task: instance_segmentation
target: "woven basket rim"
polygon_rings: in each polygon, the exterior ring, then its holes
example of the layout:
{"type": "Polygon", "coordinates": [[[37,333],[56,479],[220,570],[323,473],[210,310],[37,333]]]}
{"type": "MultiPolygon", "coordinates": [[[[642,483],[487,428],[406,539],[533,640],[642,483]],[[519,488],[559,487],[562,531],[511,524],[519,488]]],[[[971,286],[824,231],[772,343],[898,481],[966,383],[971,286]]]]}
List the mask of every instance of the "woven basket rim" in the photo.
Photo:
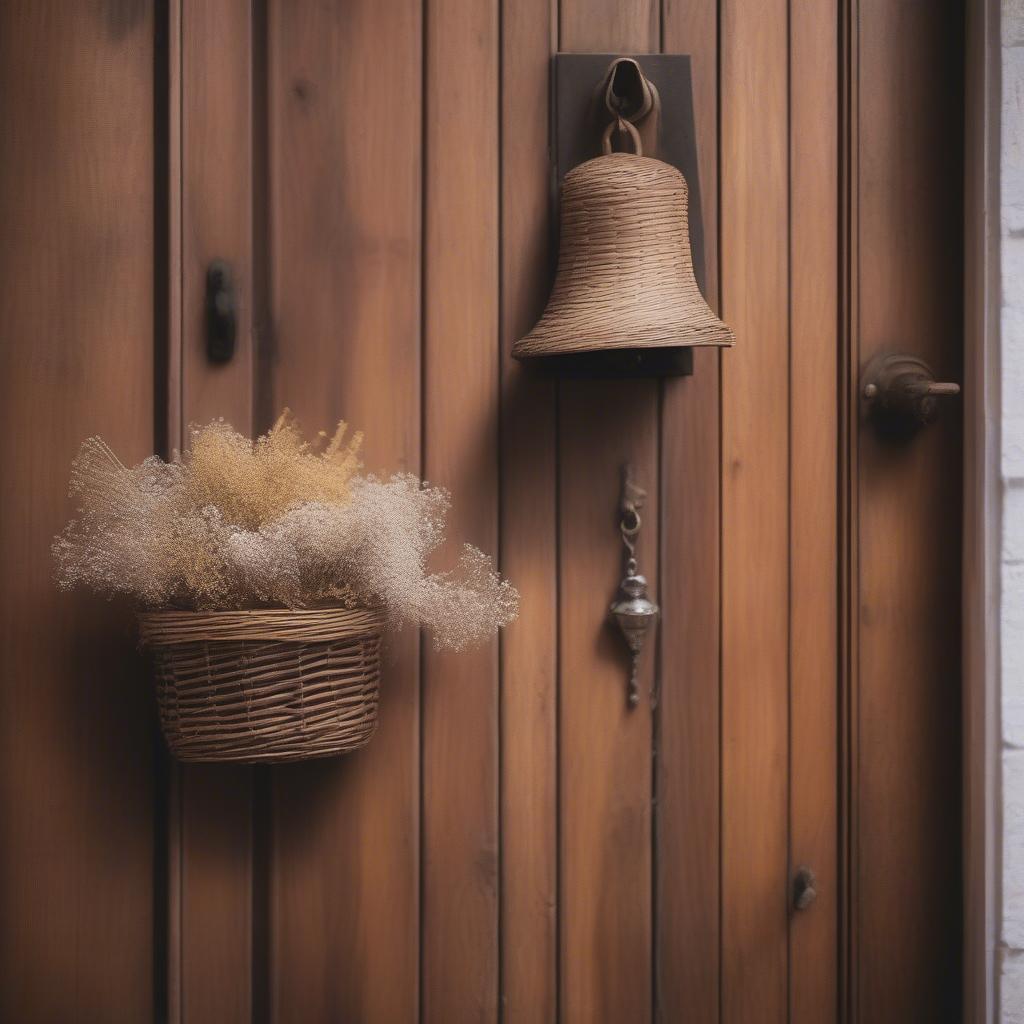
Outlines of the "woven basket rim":
{"type": "Polygon", "coordinates": [[[201,611],[170,609],[139,612],[137,616],[142,646],[161,646],[208,641],[230,641],[247,640],[313,643],[381,634],[385,623],[384,609],[365,606],[348,607],[338,606],[292,609],[283,606],[253,609],[201,611]]]}

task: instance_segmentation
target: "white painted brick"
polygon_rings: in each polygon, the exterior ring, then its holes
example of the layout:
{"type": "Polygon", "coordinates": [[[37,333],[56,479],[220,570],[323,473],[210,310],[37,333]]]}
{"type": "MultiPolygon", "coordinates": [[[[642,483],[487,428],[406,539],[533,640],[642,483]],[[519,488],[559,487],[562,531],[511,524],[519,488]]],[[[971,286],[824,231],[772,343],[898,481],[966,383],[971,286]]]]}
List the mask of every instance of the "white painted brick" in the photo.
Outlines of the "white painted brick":
{"type": "Polygon", "coordinates": [[[1001,1024],[1024,1024],[1024,953],[1005,951],[1002,958],[1000,991],[1001,1011],[1001,1024]]]}
{"type": "Polygon", "coordinates": [[[1002,172],[1001,185],[1001,228],[1004,235],[1024,231],[1024,168],[1012,167],[1005,167],[1002,172]]]}
{"type": "Polygon", "coordinates": [[[1001,426],[1002,435],[1001,442],[1001,454],[1002,474],[1005,480],[1024,480],[1024,417],[1012,417],[1004,415],[1001,426]]]}
{"type": "Polygon", "coordinates": [[[1017,563],[1004,563],[1002,570],[1002,585],[1000,626],[1002,635],[1002,661],[1003,669],[1024,670],[1024,565],[1017,563]]]}
{"type": "Polygon", "coordinates": [[[1015,417],[1024,417],[1024,309],[1005,305],[1001,311],[1001,356],[1000,360],[1001,388],[1001,402],[1003,414],[1015,417]]]}
{"type": "Polygon", "coordinates": [[[1008,169],[1024,167],[1024,48],[1018,47],[1002,49],[1002,141],[1001,166],[1003,175],[1008,169]]]}
{"type": "Polygon", "coordinates": [[[1024,693],[1021,692],[1024,686],[1019,680],[1014,687],[1004,688],[1001,699],[1001,720],[1004,743],[1011,745],[1006,749],[1019,749],[1024,750],[1024,693]]]}
{"type": "Polygon", "coordinates": [[[1005,1024],[1024,1024],[1024,0],[1001,0],[1002,71],[1001,232],[1001,465],[1004,478],[1000,626],[1003,751],[1002,766],[1003,831],[1002,840],[1003,897],[1002,938],[1008,948],[1001,956],[1001,1021],[1005,1024]]]}
{"type": "Polygon", "coordinates": [[[1002,589],[1000,615],[1001,675],[1002,733],[1004,742],[1024,750],[1024,564],[1004,564],[1002,571],[1002,589]]]}
{"type": "Polygon", "coordinates": [[[1024,0],[1002,0],[1001,7],[1001,40],[1003,46],[1013,46],[1024,42],[1024,0]]]}
{"type": "Polygon", "coordinates": [[[1024,237],[1007,237],[1002,240],[1001,263],[1001,299],[1004,310],[1015,312],[1024,312],[1024,237]]]}
{"type": "Polygon", "coordinates": [[[1024,484],[1017,483],[1006,486],[1004,493],[1002,523],[1002,560],[1007,563],[1024,562],[1024,484]]]}
{"type": "Polygon", "coordinates": [[[1024,948],[1024,751],[1005,751],[1003,758],[1003,800],[1004,804],[1002,856],[1003,872],[1003,907],[1002,940],[1007,946],[1017,949],[1024,948]]]}

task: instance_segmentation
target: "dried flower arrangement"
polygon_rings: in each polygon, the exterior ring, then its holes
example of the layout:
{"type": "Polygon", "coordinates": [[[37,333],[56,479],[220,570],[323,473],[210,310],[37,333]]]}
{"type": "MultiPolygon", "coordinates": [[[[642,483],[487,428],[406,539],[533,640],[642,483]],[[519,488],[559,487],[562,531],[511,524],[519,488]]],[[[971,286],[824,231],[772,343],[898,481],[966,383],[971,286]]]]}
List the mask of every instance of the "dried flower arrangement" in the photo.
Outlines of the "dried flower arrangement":
{"type": "Polygon", "coordinates": [[[54,542],[59,584],[66,588],[81,584],[106,595],[124,594],[144,609],[229,610],[282,606],[292,609],[332,606],[384,608],[390,621],[430,627],[436,647],[456,650],[482,641],[516,617],[518,594],[494,572],[487,556],[467,544],[455,573],[429,573],[426,559],[442,543],[449,498],[444,489],[424,485],[410,473],[384,480],[359,474],[360,434],[347,441],[344,422],[331,437],[309,445],[287,411],[267,434],[251,442],[221,420],[192,430],[190,451],[168,464],[154,456],[133,467],[125,466],[99,437],[86,440],[73,465],[70,492],[80,503],[79,514],[54,542]]]}

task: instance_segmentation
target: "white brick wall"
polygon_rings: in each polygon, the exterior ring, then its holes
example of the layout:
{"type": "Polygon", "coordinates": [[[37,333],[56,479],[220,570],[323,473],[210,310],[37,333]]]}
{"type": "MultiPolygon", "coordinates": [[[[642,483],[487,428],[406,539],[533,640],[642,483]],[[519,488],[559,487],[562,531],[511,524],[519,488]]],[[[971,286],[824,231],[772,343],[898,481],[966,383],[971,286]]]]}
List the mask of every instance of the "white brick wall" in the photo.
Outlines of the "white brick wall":
{"type": "Polygon", "coordinates": [[[1003,482],[1001,603],[1000,620],[1002,706],[1002,796],[1003,800],[1001,970],[1000,995],[1003,1024],[1024,1024],[1024,0],[1002,0],[1002,109],[1000,187],[1001,193],[1001,301],[1001,462],[1003,482]]]}

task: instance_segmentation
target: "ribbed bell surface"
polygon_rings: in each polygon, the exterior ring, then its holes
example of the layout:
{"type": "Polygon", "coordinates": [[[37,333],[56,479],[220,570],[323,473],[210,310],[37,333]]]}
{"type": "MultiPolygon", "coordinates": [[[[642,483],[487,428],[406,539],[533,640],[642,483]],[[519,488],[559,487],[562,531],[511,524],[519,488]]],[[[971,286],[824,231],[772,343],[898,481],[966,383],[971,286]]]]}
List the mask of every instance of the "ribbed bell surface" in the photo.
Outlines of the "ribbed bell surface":
{"type": "Polygon", "coordinates": [[[513,356],[525,358],[625,349],[730,345],[734,340],[733,331],[710,310],[696,283],[688,228],[688,187],[682,174],[674,167],[656,159],[620,152],[608,153],[579,165],[566,175],[561,192],[561,241],[556,279],[545,312],[531,332],[513,345],[513,356]]]}

